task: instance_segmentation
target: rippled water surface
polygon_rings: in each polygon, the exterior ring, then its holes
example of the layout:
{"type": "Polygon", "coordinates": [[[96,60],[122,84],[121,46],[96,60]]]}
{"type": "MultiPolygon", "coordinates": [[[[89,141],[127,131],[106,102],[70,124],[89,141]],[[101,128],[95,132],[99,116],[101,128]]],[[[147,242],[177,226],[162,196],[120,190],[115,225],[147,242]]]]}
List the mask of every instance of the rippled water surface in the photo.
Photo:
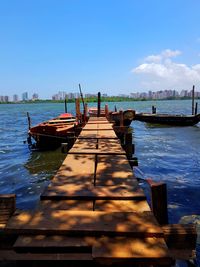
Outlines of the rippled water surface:
{"type": "MultiPolygon", "coordinates": [[[[168,190],[169,218],[171,223],[178,223],[183,216],[194,215],[200,215],[200,123],[195,126],[189,127],[172,127],[152,125],[137,121],[133,121],[131,125],[133,129],[133,138],[135,145],[135,154],[138,158],[139,162],[139,173],[144,178],[150,177],[157,181],[166,181],[168,190]]],[[[33,125],[57,116],[64,111],[64,104],[47,104],[20,104],[0,105],[0,115],[1,119],[0,132],[0,194],[13,193],[17,194],[17,207],[21,209],[28,209],[33,208],[39,199],[40,194],[53,176],[65,157],[60,150],[44,152],[31,152],[23,142],[27,137],[27,131],[28,127],[26,114],[27,110],[30,114],[33,125]]],[[[141,111],[151,112],[151,106],[156,104],[157,112],[163,112],[181,114],[191,114],[191,101],[187,100],[183,101],[153,101],[113,103],[109,103],[109,108],[113,110],[115,105],[119,108],[132,108],[141,111]]],[[[74,113],[74,104],[68,104],[69,112],[74,113]]]]}

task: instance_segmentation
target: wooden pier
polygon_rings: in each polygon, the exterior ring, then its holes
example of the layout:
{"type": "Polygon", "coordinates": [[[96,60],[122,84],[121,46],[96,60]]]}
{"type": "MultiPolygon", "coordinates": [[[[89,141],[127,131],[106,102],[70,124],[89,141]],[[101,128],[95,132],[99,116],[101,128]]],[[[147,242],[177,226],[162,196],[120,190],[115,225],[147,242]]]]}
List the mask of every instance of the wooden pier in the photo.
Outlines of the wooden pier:
{"type": "Polygon", "coordinates": [[[146,200],[146,196],[134,176],[125,152],[113,129],[113,125],[104,117],[91,117],[67,155],[63,163],[49,185],[42,194],[40,202],[36,210],[27,212],[16,212],[2,223],[0,254],[0,261],[32,261],[32,264],[46,261],[66,263],[70,266],[79,266],[85,264],[89,266],[102,266],[106,265],[119,266],[151,266],[172,266],[174,261],[165,242],[165,235],[164,231],[155,218],[146,200]]]}

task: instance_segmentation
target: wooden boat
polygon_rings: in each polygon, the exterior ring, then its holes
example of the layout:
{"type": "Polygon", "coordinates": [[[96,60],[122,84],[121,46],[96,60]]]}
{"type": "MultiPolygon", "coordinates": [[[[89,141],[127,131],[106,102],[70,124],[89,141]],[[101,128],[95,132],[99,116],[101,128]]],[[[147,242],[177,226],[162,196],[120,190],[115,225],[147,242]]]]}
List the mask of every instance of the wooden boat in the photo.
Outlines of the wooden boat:
{"type": "MultiPolygon", "coordinates": [[[[131,109],[129,109],[122,112],[123,120],[123,125],[125,126],[129,126],[134,118],[135,114],[135,111],[131,109]]],[[[116,126],[119,126],[120,124],[121,116],[121,112],[119,111],[114,111],[116,112],[110,111],[109,111],[107,116],[108,120],[113,121],[114,121],[116,126]]],[[[98,109],[96,107],[92,107],[88,109],[88,113],[90,117],[98,116],[97,115],[98,113],[98,109]]],[[[105,117],[106,115],[105,109],[101,109],[100,112],[100,117],[105,117]]]]}
{"type": "Polygon", "coordinates": [[[70,143],[69,142],[70,137],[74,137],[75,129],[78,124],[77,119],[70,113],[64,113],[57,117],[48,121],[43,122],[33,127],[29,128],[28,137],[28,144],[29,144],[31,148],[42,149],[50,149],[58,147],[61,143],[66,142],[70,143]],[[35,141],[34,145],[31,140],[33,138],[35,141]]]}
{"type": "Polygon", "coordinates": [[[149,123],[163,124],[175,126],[192,126],[196,124],[200,121],[200,114],[194,115],[180,115],[164,114],[160,114],[142,113],[136,113],[135,116],[134,120],[137,120],[149,123]]]}

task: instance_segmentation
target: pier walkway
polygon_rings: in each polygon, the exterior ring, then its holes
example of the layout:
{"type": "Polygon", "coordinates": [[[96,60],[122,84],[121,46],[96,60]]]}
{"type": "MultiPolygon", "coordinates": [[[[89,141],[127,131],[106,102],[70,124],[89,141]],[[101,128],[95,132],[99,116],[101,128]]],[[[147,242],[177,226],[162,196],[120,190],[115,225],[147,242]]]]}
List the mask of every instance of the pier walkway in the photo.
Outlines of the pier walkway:
{"type": "Polygon", "coordinates": [[[110,123],[104,117],[92,117],[85,126],[56,174],[41,196],[41,200],[37,209],[31,212],[15,213],[9,220],[4,230],[7,235],[14,235],[16,239],[13,245],[13,249],[1,251],[0,258],[18,260],[31,260],[35,261],[44,260],[52,260],[66,261],[73,266],[84,262],[95,266],[111,264],[119,266],[150,266],[171,266],[173,262],[165,243],[163,231],[150,209],[143,191],[139,186],[127,159],[126,154],[110,123]]]}

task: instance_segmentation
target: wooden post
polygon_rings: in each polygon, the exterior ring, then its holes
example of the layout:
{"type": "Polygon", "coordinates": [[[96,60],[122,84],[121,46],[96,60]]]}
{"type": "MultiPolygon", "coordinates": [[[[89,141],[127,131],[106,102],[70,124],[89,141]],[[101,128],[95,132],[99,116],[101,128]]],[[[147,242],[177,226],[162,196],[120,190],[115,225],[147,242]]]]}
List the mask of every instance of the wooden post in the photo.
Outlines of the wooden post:
{"type": "Polygon", "coordinates": [[[3,212],[5,213],[3,214],[9,214],[10,217],[15,211],[16,209],[16,195],[14,194],[7,194],[5,195],[0,195],[0,216],[2,211],[3,212]]]}
{"type": "Polygon", "coordinates": [[[109,114],[108,105],[106,103],[105,108],[105,117],[107,118],[109,114]]]}
{"type": "Polygon", "coordinates": [[[193,114],[197,115],[198,109],[198,103],[196,101],[195,106],[195,113],[193,114]]]}
{"type": "Polygon", "coordinates": [[[98,105],[97,109],[98,107],[97,117],[100,117],[101,109],[101,94],[102,93],[98,92],[98,105]]]}
{"type": "Polygon", "coordinates": [[[193,84],[192,95],[192,115],[194,115],[194,94],[195,86],[193,84]]]}
{"type": "Polygon", "coordinates": [[[67,153],[69,149],[68,148],[68,143],[61,143],[61,152],[63,153],[67,153]]]}
{"type": "Polygon", "coordinates": [[[27,112],[28,126],[29,131],[31,127],[31,121],[30,117],[29,112],[27,112]]]}
{"type": "Polygon", "coordinates": [[[80,101],[78,97],[77,99],[75,99],[76,112],[76,116],[78,120],[79,120],[81,116],[80,115],[80,101]]]}
{"type": "Polygon", "coordinates": [[[65,113],[67,113],[67,99],[65,97],[65,113]]]}
{"type": "Polygon", "coordinates": [[[121,110],[119,111],[120,115],[120,127],[123,127],[124,126],[123,121],[123,111],[121,110]]]}
{"type": "Polygon", "coordinates": [[[132,133],[126,133],[125,136],[125,148],[127,157],[129,160],[132,159],[132,153],[133,155],[132,146],[132,133]]]}
{"type": "Polygon", "coordinates": [[[159,183],[153,182],[152,180],[148,180],[149,185],[150,183],[151,191],[151,206],[153,213],[160,225],[168,224],[168,218],[167,201],[167,188],[166,184],[161,182],[159,183]]]}
{"type": "Polygon", "coordinates": [[[132,169],[134,166],[138,166],[138,158],[136,157],[134,157],[130,159],[129,162],[129,163],[132,169]]]}
{"type": "Polygon", "coordinates": [[[88,107],[87,103],[85,103],[84,108],[84,122],[88,121],[87,120],[88,108],[88,107]]]}

